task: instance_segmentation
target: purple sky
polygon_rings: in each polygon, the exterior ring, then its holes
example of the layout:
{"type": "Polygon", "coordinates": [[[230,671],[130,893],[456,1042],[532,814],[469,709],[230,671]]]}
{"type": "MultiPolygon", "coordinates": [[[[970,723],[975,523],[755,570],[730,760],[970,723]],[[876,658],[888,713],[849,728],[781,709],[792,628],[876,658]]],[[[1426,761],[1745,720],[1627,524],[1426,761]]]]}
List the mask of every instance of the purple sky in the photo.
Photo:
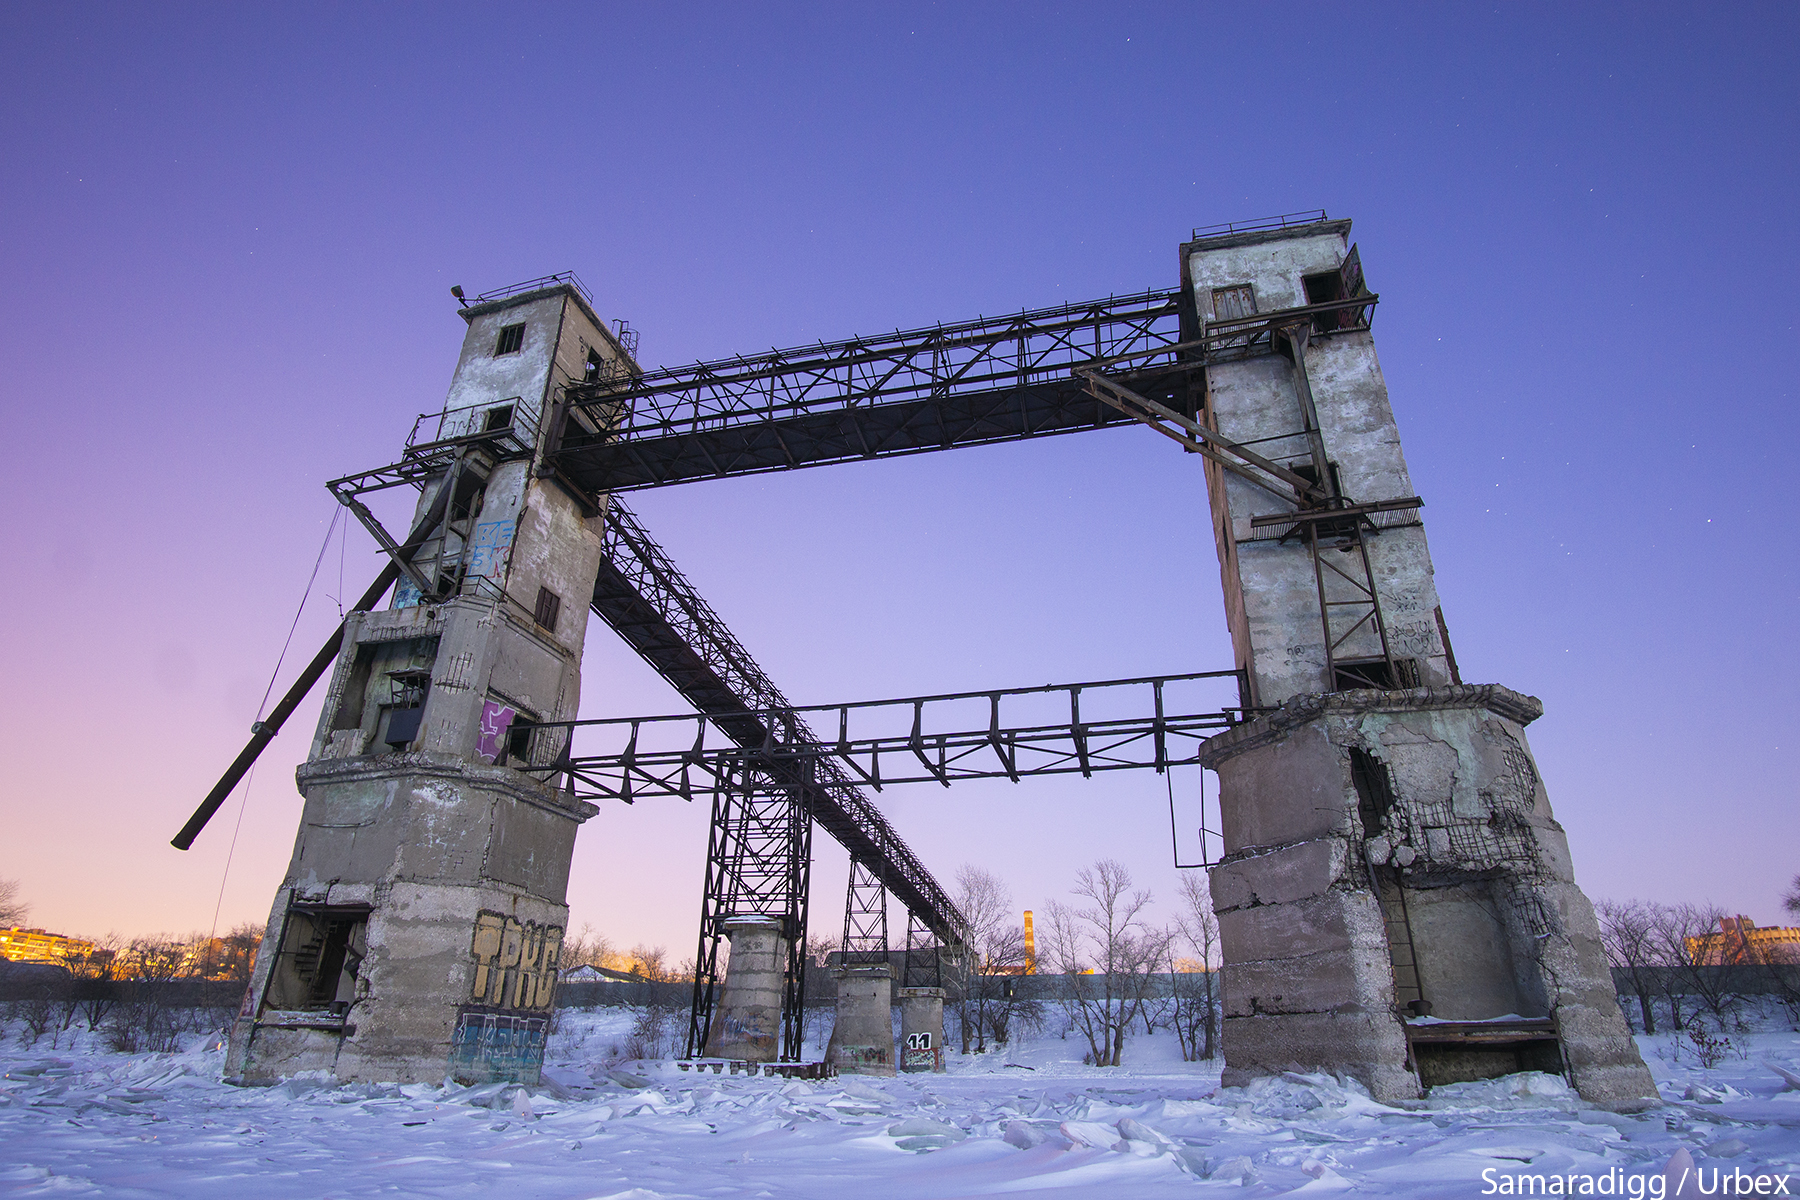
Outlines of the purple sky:
{"type": "MultiPolygon", "coordinates": [[[[166,842],[243,742],[334,510],[324,480],[392,460],[415,414],[440,408],[463,331],[450,297],[572,267],[595,290],[601,315],[631,320],[650,366],[1175,284],[1177,244],[1197,225],[1318,207],[1351,219],[1380,308],[1375,329],[1465,679],[1501,682],[1546,701],[1531,738],[1590,895],[1714,900],[1771,924],[1800,861],[1795,759],[1797,538],[1771,476],[1795,445],[1796,45],[1800,16],[1792,6],[1499,6],[1024,6],[12,6],[0,8],[0,345],[13,450],[0,487],[13,532],[0,618],[10,751],[0,763],[0,876],[22,879],[39,924],[65,931],[182,931],[211,925],[240,799],[183,855],[166,842]]],[[[800,704],[1230,666],[1199,463],[1148,431],[1118,431],[641,493],[630,502],[779,684],[800,704]]],[[[939,876],[978,862],[1039,909],[1098,855],[1119,857],[1164,898],[1174,892],[1163,781],[1131,775],[889,792],[883,807],[939,876]]],[[[692,953],[706,815],[698,804],[607,808],[580,835],[571,923],[692,953]]],[[[300,804],[291,776],[316,723],[316,694],[263,759],[244,812],[219,924],[263,919],[289,854],[300,804]]],[[[586,655],[586,716],[678,711],[675,695],[597,622],[586,655]]],[[[335,623],[341,549],[333,543],[280,687],[335,623]]],[[[840,923],[844,859],[821,837],[813,928],[840,923]]],[[[342,552],[342,587],[354,597],[380,565],[360,531],[342,552]]],[[[1199,785],[1191,770],[1175,786],[1190,811],[1199,785]]]]}

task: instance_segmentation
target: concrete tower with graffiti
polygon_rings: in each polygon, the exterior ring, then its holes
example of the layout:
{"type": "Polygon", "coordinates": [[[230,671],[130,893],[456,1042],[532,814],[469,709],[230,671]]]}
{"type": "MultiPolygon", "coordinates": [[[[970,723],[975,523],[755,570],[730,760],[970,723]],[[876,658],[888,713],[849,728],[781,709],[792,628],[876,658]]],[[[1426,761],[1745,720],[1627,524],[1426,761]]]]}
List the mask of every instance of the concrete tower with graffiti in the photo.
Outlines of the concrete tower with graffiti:
{"type": "Polygon", "coordinates": [[[276,895],[252,980],[232,1032],[227,1077],[245,1083],[322,1069],[343,1080],[537,1080],[567,918],[566,886],[576,829],[597,811],[563,786],[569,729],[550,724],[576,717],[587,610],[600,557],[604,499],[581,494],[544,465],[571,419],[560,399],[568,384],[636,368],[629,353],[573,283],[550,279],[462,307],[468,329],[445,409],[420,421],[400,462],[333,489],[375,531],[401,573],[387,609],[350,614],[308,759],[296,772],[305,806],[290,864],[276,895]],[[384,533],[358,497],[371,489],[409,484],[421,488],[410,536],[402,542],[384,533]]]}

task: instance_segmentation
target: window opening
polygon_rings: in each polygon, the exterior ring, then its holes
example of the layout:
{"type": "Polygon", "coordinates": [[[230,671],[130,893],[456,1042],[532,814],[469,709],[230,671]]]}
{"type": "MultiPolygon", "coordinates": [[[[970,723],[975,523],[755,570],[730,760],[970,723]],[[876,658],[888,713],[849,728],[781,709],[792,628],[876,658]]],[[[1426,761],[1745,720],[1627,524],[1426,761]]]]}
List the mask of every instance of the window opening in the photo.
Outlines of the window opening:
{"type": "Polygon", "coordinates": [[[525,327],[523,322],[502,327],[499,332],[494,355],[497,357],[521,351],[525,327]]]}
{"type": "Polygon", "coordinates": [[[513,405],[507,404],[489,409],[486,414],[484,432],[493,432],[507,429],[512,425],[513,405]]]}
{"type": "Polygon", "coordinates": [[[387,673],[390,682],[391,696],[386,713],[386,727],[381,741],[391,747],[402,750],[418,737],[425,698],[430,682],[429,669],[408,668],[387,673]]]}
{"type": "Polygon", "coordinates": [[[601,378],[604,368],[604,360],[596,350],[588,349],[586,355],[583,383],[592,383],[597,381],[601,378]]]}
{"type": "MultiPolygon", "coordinates": [[[[389,735],[392,712],[422,708],[438,646],[438,639],[434,637],[360,643],[333,718],[334,742],[339,731],[360,731],[352,746],[339,753],[360,754],[379,749],[389,735]]],[[[417,734],[417,725],[405,741],[410,742],[417,734]]]]}
{"type": "Polygon", "coordinates": [[[1337,661],[1334,665],[1336,690],[1374,689],[1383,690],[1408,689],[1422,686],[1419,664],[1416,658],[1393,659],[1391,667],[1387,659],[1337,661]]]}
{"type": "Polygon", "coordinates": [[[1371,754],[1359,748],[1350,748],[1350,754],[1353,784],[1358,798],[1358,809],[1365,837],[1375,837],[1386,827],[1388,815],[1394,806],[1394,798],[1386,766],[1371,754]]]}
{"type": "Polygon", "coordinates": [[[280,950],[265,997],[265,1008],[286,1011],[312,1011],[344,1016],[355,999],[356,982],[366,953],[367,907],[309,907],[289,909],[280,950]]]}
{"type": "Polygon", "coordinates": [[[1244,284],[1212,289],[1214,321],[1222,321],[1255,315],[1256,310],[1253,284],[1244,284]]]}
{"type": "Polygon", "coordinates": [[[507,732],[504,755],[501,765],[527,766],[531,764],[531,746],[534,723],[522,714],[514,719],[507,732]]]}
{"type": "MultiPolygon", "coordinates": [[[[1343,299],[1343,279],[1339,271],[1303,276],[1302,280],[1308,305],[1324,304],[1343,299]]],[[[1334,332],[1341,327],[1343,318],[1349,310],[1343,312],[1329,312],[1313,316],[1314,333],[1323,334],[1334,332]]]]}
{"type": "Polygon", "coordinates": [[[548,631],[554,632],[560,610],[561,598],[544,586],[539,587],[534,613],[534,622],[548,631]]]}
{"type": "Polygon", "coordinates": [[[1366,689],[1391,690],[1396,686],[1387,660],[1382,659],[1338,661],[1334,664],[1334,691],[1366,689]]]}
{"type": "MultiPolygon", "coordinates": [[[[1288,463],[1289,469],[1309,482],[1315,484],[1320,482],[1317,467],[1312,461],[1303,461],[1288,463]]],[[[1330,477],[1329,490],[1332,495],[1342,495],[1341,478],[1337,462],[1329,462],[1328,466],[1330,477]]],[[[1354,532],[1357,523],[1353,520],[1348,522],[1346,532],[1354,532]]],[[[1322,533],[1330,532],[1334,527],[1326,526],[1321,528],[1322,533]]]]}

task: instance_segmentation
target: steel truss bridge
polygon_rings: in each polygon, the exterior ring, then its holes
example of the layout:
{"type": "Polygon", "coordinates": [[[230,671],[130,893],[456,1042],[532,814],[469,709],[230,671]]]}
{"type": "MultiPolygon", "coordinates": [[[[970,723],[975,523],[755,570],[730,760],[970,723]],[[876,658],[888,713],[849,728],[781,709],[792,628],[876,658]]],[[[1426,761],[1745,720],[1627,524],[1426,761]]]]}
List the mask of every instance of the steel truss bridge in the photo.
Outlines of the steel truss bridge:
{"type": "MultiPolygon", "coordinates": [[[[1235,671],[925,697],[800,709],[790,704],[617,496],[650,487],[1142,424],[1294,505],[1294,518],[1258,518],[1259,536],[1304,541],[1319,568],[1321,545],[1360,542],[1420,506],[1416,496],[1357,504],[1331,490],[1301,353],[1308,339],[1368,328],[1378,298],[1361,286],[1360,266],[1344,300],[1201,324],[1187,286],[645,372],[633,367],[558,390],[542,430],[507,427],[409,447],[400,462],[331,482],[332,492],[361,518],[393,560],[351,611],[371,608],[401,575],[429,585],[411,558],[439,524],[457,519],[451,486],[403,541],[388,534],[356,497],[366,491],[411,484],[523,457],[607,520],[591,608],[694,706],[698,715],[574,723],[571,736],[532,738],[560,750],[525,769],[565,776],[582,795],[631,801],[649,796],[710,796],[713,802],[688,1053],[700,1053],[710,1027],[722,922],[747,913],[780,919],[790,944],[781,1055],[799,1057],[811,827],[815,822],[850,851],[852,870],[844,930],[849,956],[886,959],[886,894],[908,908],[908,983],[929,982],[942,948],[954,953],[967,936],[963,915],[861,790],[897,783],[1152,768],[1193,760],[1198,741],[1246,715],[1243,694],[1166,709],[1164,700],[1181,686],[1237,678],[1235,671]],[[1212,432],[1204,402],[1207,365],[1281,352],[1293,362],[1305,427],[1286,436],[1296,453],[1266,456],[1212,432]],[[911,710],[907,729],[850,734],[849,722],[911,710]],[[988,722],[934,721],[941,710],[988,701],[988,722]],[[575,756],[572,742],[612,734],[626,739],[619,749],[575,756]],[[1068,706],[1056,719],[1011,718],[1048,697],[1068,706]],[[639,739],[676,730],[691,743],[654,748],[639,739]],[[815,735],[807,717],[837,725],[834,742],[815,735]],[[1098,702],[1131,695],[1123,710],[1100,716],[1098,702]],[[1311,477],[1292,467],[1310,451],[1311,477]],[[705,747],[709,729],[729,743],[705,747]]],[[[312,661],[174,841],[185,849],[338,653],[341,628],[312,661]]],[[[1382,625],[1372,575],[1352,617],[1382,625]]],[[[1333,625],[1320,578],[1327,646],[1349,635],[1333,625]]]]}
{"type": "Polygon", "coordinates": [[[901,784],[1004,778],[1016,783],[1027,777],[1166,768],[1196,762],[1203,741],[1244,720],[1242,671],[1213,672],[775,709],[725,718],[700,714],[585,720],[538,727],[571,730],[571,742],[589,741],[617,748],[572,753],[549,771],[564,774],[577,797],[590,800],[696,799],[731,793],[745,770],[804,775],[827,761],[874,791],[901,784]],[[724,731],[747,715],[769,729],[810,716],[837,732],[834,740],[775,738],[753,745],[724,731]],[[1207,709],[1227,698],[1236,704],[1207,709]],[[987,721],[957,720],[986,714],[987,721]]]}

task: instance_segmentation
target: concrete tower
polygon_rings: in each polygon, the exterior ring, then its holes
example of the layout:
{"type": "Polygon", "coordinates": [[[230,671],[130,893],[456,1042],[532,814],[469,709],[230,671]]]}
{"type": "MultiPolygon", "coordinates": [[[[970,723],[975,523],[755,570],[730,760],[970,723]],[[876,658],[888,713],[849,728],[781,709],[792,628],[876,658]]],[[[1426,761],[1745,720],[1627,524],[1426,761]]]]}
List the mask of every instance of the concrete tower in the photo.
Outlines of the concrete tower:
{"type": "Polygon", "coordinates": [[[1193,329],[1209,343],[1204,424],[1286,470],[1258,481],[1206,463],[1230,632],[1258,717],[1206,743],[1202,761],[1220,775],[1226,857],[1211,877],[1225,958],[1227,1083],[1292,1068],[1347,1071],[1384,1099],[1417,1096],[1421,1086],[1524,1069],[1566,1070],[1583,1097],[1621,1109],[1652,1103],[1655,1093],[1618,1010],[1592,907],[1575,884],[1565,835],[1554,819],[1523,728],[1542,713],[1539,701],[1496,684],[1462,684],[1440,607],[1426,538],[1367,321],[1372,309],[1347,220],[1208,236],[1181,248],[1193,329]]]}
{"type": "MultiPolygon", "coordinates": [[[[554,766],[565,754],[568,729],[538,725],[576,717],[587,610],[600,558],[601,503],[565,487],[541,466],[562,430],[561,390],[569,381],[630,367],[629,357],[574,286],[555,281],[460,310],[469,327],[446,405],[397,464],[358,478],[421,484],[412,550],[388,610],[351,614],[308,761],[296,772],[305,805],[291,863],[278,891],[250,987],[232,1033],[226,1076],[247,1083],[320,1068],[344,1080],[538,1080],[566,920],[565,886],[577,827],[598,810],[564,790],[554,766]]],[[[353,506],[356,488],[338,491],[353,506]]]]}

